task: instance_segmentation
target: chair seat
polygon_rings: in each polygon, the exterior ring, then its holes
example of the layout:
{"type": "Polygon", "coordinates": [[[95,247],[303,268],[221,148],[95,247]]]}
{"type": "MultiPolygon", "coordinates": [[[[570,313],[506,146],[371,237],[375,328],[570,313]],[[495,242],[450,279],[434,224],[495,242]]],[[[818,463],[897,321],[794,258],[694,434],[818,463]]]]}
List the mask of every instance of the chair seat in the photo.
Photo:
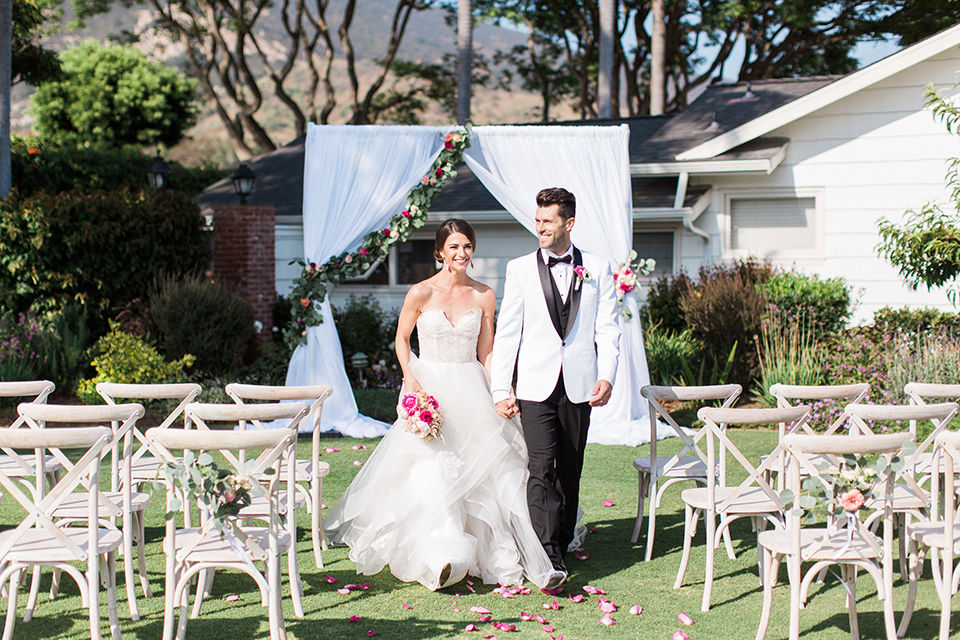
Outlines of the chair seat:
{"type": "MultiPolygon", "coordinates": [[[[312,460],[302,459],[298,459],[296,463],[295,478],[297,482],[309,482],[314,476],[314,469],[312,460]]],[[[316,477],[323,477],[329,474],[330,470],[330,464],[319,460],[317,467],[317,473],[316,477]]],[[[281,477],[283,477],[283,471],[281,471],[281,477]]]]}
{"type": "MultiPolygon", "coordinates": [[[[243,517],[260,518],[265,518],[269,517],[269,503],[265,496],[251,498],[251,504],[241,509],[239,515],[243,517]]],[[[278,495],[278,500],[281,514],[288,512],[286,491],[278,495]]],[[[294,502],[295,509],[300,509],[305,505],[306,499],[301,493],[295,493],[294,502]]]]}
{"type": "MultiPolygon", "coordinates": [[[[35,454],[29,453],[21,456],[30,468],[29,472],[22,467],[15,459],[7,455],[0,455],[0,469],[6,475],[10,477],[30,477],[36,475],[36,461],[35,454]]],[[[45,472],[50,473],[62,469],[62,465],[56,457],[51,455],[44,456],[44,464],[45,472]]]]}
{"type": "MultiPolygon", "coordinates": [[[[867,559],[876,558],[877,554],[864,538],[860,532],[856,532],[853,538],[853,543],[848,546],[847,531],[843,528],[834,533],[826,543],[810,556],[805,553],[814,545],[819,545],[824,534],[827,530],[823,528],[803,528],[800,532],[800,542],[804,560],[817,559],[844,560],[867,559]]],[[[775,529],[761,532],[758,537],[759,544],[776,554],[791,554],[793,549],[793,532],[782,529],[775,529]]],[[[865,535],[870,537],[878,547],[882,549],[883,539],[868,531],[864,531],[865,535]]]]}
{"type": "MultiPolygon", "coordinates": [[[[68,562],[77,560],[70,551],[65,548],[62,542],[44,529],[36,529],[17,541],[5,557],[3,561],[39,562],[68,562]]],[[[113,529],[99,528],[98,533],[98,542],[97,555],[108,553],[117,550],[123,543],[123,533],[113,529]]],[[[78,527],[62,529],[65,535],[87,554],[88,529],[78,527]]],[[[0,533],[0,545],[2,545],[14,534],[14,530],[8,530],[0,533]]]]}
{"type": "MultiPolygon", "coordinates": [[[[922,496],[917,496],[913,490],[907,484],[895,484],[894,486],[892,506],[895,511],[910,510],[917,510],[926,509],[929,504],[929,495],[926,491],[922,496]]],[[[882,495],[866,501],[863,505],[869,509],[881,508],[883,503],[882,495]]]]}
{"type": "MultiPolygon", "coordinates": [[[[935,522],[933,523],[918,523],[909,525],[909,531],[910,535],[923,545],[943,549],[947,546],[944,536],[944,527],[942,522],[935,522]]],[[[954,555],[960,555],[960,523],[954,524],[954,555]]]]}
{"type": "Polygon", "coordinates": [[[131,475],[134,481],[150,481],[159,479],[158,471],[160,464],[160,460],[150,456],[144,456],[133,461],[131,465],[131,475]]]}
{"type": "MultiPolygon", "coordinates": [[[[52,515],[57,518],[73,520],[85,520],[88,514],[88,501],[87,494],[78,492],[65,498],[61,505],[54,510],[52,515]]],[[[131,492],[131,512],[144,511],[150,502],[150,494],[139,492],[131,492]]],[[[122,508],[123,500],[122,492],[103,491],[103,495],[117,506],[122,508]]],[[[99,517],[109,517],[113,514],[106,513],[103,504],[99,504],[99,517]]]]}
{"type": "MultiPolygon", "coordinates": [[[[679,477],[702,478],[706,478],[706,464],[696,456],[684,456],[677,461],[666,474],[663,472],[664,466],[673,458],[669,457],[657,457],[656,461],[659,477],[679,477]]],[[[634,459],[633,465],[639,472],[646,473],[650,473],[651,469],[651,458],[647,457],[643,457],[634,459]]],[[[717,467],[714,472],[718,471],[717,467]]]]}
{"type": "MultiPolygon", "coordinates": [[[[778,506],[760,487],[751,487],[744,490],[731,506],[723,512],[746,513],[775,513],[780,511],[778,506]]],[[[715,508],[715,504],[708,503],[706,488],[697,487],[683,490],[681,494],[682,500],[693,508],[706,510],[715,508]]],[[[716,505],[722,502],[735,493],[736,487],[716,487],[715,492],[716,505]]]]}
{"type": "MultiPolygon", "coordinates": [[[[223,538],[214,530],[208,533],[200,543],[195,546],[185,558],[179,557],[183,549],[189,543],[199,530],[197,527],[187,529],[178,529],[176,535],[177,557],[179,561],[196,562],[225,563],[241,561],[229,541],[223,538]]],[[[243,527],[244,533],[259,546],[266,551],[269,547],[269,530],[265,527],[243,527]]],[[[281,530],[278,535],[278,549],[281,554],[289,550],[291,543],[291,538],[288,532],[281,530]]],[[[164,538],[163,545],[165,554],[169,552],[170,538],[164,538]]]]}
{"type": "MultiPolygon", "coordinates": [[[[914,468],[916,473],[922,475],[929,475],[933,465],[933,454],[930,452],[924,452],[917,454],[915,467],[914,468]]],[[[940,471],[942,475],[945,471],[946,467],[946,460],[943,456],[940,461],[940,471]]],[[[960,462],[955,463],[955,472],[960,473],[960,462]]]]}

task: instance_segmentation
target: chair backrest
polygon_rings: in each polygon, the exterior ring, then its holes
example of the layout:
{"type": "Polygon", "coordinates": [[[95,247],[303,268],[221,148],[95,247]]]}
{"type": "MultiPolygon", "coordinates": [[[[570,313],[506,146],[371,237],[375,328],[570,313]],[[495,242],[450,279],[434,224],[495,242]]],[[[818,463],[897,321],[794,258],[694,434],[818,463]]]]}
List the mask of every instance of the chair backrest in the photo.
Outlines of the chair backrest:
{"type": "MultiPolygon", "coordinates": [[[[201,385],[194,383],[140,384],[130,384],[103,382],[96,385],[97,391],[108,405],[115,405],[118,399],[139,400],[180,400],[177,405],[157,427],[168,428],[183,414],[185,407],[196,399],[202,392],[201,385]]],[[[145,429],[133,431],[138,443],[136,449],[132,453],[131,465],[151,454],[144,433],[145,429]]],[[[112,489],[117,490],[116,480],[117,476],[115,442],[111,465],[112,489]]],[[[183,416],[184,428],[189,428],[188,421],[183,416]]]]}
{"type": "MultiPolygon", "coordinates": [[[[32,404],[42,404],[46,403],[48,397],[55,389],[55,383],[45,380],[37,381],[24,381],[0,382],[0,397],[9,398],[32,398],[32,404]]],[[[23,423],[23,417],[18,415],[17,419],[7,428],[19,428],[23,423]]]]}
{"type": "MultiPolygon", "coordinates": [[[[8,533],[0,543],[0,562],[5,562],[5,558],[12,548],[22,541],[29,541],[36,538],[38,528],[42,529],[69,551],[74,560],[84,562],[90,560],[87,553],[54,521],[53,512],[82,484],[88,491],[86,526],[88,530],[86,549],[97,549],[98,529],[98,507],[100,464],[105,451],[112,441],[112,431],[105,427],[72,427],[68,428],[20,429],[0,429],[0,449],[30,449],[35,452],[39,467],[38,476],[43,478],[43,461],[49,452],[59,458],[66,457],[63,450],[83,450],[83,454],[55,484],[46,491],[25,491],[18,477],[9,475],[0,467],[0,484],[28,513],[12,533],[8,533]]],[[[92,559],[96,565],[96,555],[92,559]]]]}
{"type": "MultiPolygon", "coordinates": [[[[270,530],[270,544],[275,554],[279,507],[277,488],[280,482],[286,482],[287,504],[292,506],[294,497],[294,465],[286,464],[286,478],[280,478],[280,461],[291,454],[296,445],[296,430],[285,429],[232,432],[225,439],[223,431],[203,429],[194,430],[174,430],[154,428],[147,431],[147,439],[162,460],[171,465],[182,464],[179,457],[173,455],[172,450],[199,452],[219,451],[231,466],[230,473],[240,481],[266,488],[264,492],[270,504],[269,526],[270,530]],[[241,451],[259,451],[258,458],[243,464],[236,453],[241,451]]],[[[230,547],[243,559],[244,551],[251,560],[266,560],[269,552],[245,534],[247,527],[241,518],[232,518],[220,534],[235,541],[230,547]]],[[[204,516],[202,526],[190,535],[179,552],[184,558],[214,531],[215,524],[211,518],[204,516]]],[[[267,418],[268,412],[260,413],[261,419],[295,418],[299,413],[307,411],[305,402],[270,406],[286,408],[286,412],[272,411],[273,418],[267,418]]],[[[173,512],[179,509],[177,493],[172,477],[167,476],[165,481],[167,494],[167,512],[173,512]]],[[[166,531],[170,548],[177,548],[176,517],[167,520],[166,531]]],[[[210,422],[222,414],[200,410],[210,422]]],[[[209,406],[233,407],[236,405],[205,405],[209,406]]],[[[209,509],[201,505],[209,517],[209,509]]]]}
{"type": "Polygon", "coordinates": [[[739,450],[730,439],[727,429],[732,426],[786,425],[786,434],[793,434],[803,429],[809,417],[810,409],[805,404],[793,407],[781,408],[747,409],[703,407],[698,412],[698,417],[704,422],[707,440],[708,470],[717,458],[715,438],[720,445],[720,449],[735,459],[747,473],[747,478],[721,502],[716,502],[715,492],[718,481],[721,486],[726,486],[726,477],[722,474],[715,482],[712,473],[707,476],[707,500],[709,504],[716,504],[717,513],[731,508],[747,488],[756,485],[782,510],[783,504],[779,493],[768,482],[766,476],[768,471],[783,471],[779,466],[782,462],[783,439],[779,440],[774,450],[755,467],[739,450]]]}
{"type": "MultiPolygon", "coordinates": [[[[843,404],[860,403],[866,399],[870,390],[870,384],[862,383],[843,385],[789,385],[777,383],[769,387],[769,393],[776,399],[778,407],[787,407],[794,406],[794,401],[799,400],[801,404],[807,404],[815,407],[815,402],[828,400],[832,401],[843,400],[843,404]]],[[[849,421],[849,416],[844,409],[840,414],[828,427],[825,433],[832,434],[849,421]]],[[[812,434],[813,430],[809,426],[804,430],[812,434]]],[[[781,426],[780,437],[785,435],[781,426]]]]}
{"type": "MultiPolygon", "coordinates": [[[[111,424],[111,450],[115,452],[115,443],[123,441],[122,462],[118,465],[120,477],[123,481],[125,498],[130,499],[130,466],[133,437],[137,422],[144,414],[144,408],[139,404],[103,405],[58,405],[21,403],[18,407],[18,412],[30,430],[41,430],[56,425],[94,425],[111,424]]],[[[123,517],[123,511],[118,505],[101,495],[100,502],[112,517],[123,517]]],[[[75,466],[70,458],[61,451],[54,449],[51,452],[64,469],[70,470],[75,466]]],[[[43,461],[38,460],[37,491],[42,495],[44,483],[43,461]]],[[[23,463],[22,458],[11,450],[9,455],[23,463]]]]}
{"type": "MultiPolygon", "coordinates": [[[[658,416],[675,431],[676,435],[683,441],[683,446],[663,467],[662,473],[667,473],[685,457],[695,455],[707,464],[707,457],[697,444],[704,435],[703,429],[698,430],[692,438],[683,427],[677,423],[670,413],[662,404],[667,401],[692,402],[704,403],[714,401],[722,401],[722,408],[731,408],[742,392],[742,387],[738,384],[691,386],[660,386],[648,385],[641,388],[641,395],[648,400],[650,427],[650,450],[652,469],[656,469],[658,430],[658,416]]],[[[723,465],[724,458],[720,457],[723,465]]]]}
{"type": "MultiPolygon", "coordinates": [[[[230,383],[225,388],[225,392],[238,404],[244,404],[244,400],[258,400],[271,402],[296,401],[302,401],[310,403],[309,411],[299,425],[309,425],[312,421],[312,451],[313,459],[318,459],[320,454],[320,427],[323,403],[333,394],[332,388],[326,385],[280,386],[230,383]]],[[[265,428],[261,421],[253,421],[255,428],[265,428]]],[[[240,426],[241,430],[246,429],[246,423],[242,422],[240,426]]]]}
{"type": "MultiPolygon", "coordinates": [[[[787,510],[787,530],[792,532],[792,547],[802,560],[823,555],[831,541],[836,545],[836,534],[843,526],[849,529],[848,546],[831,548],[828,553],[837,556],[857,549],[858,545],[867,544],[878,558],[892,553],[892,515],[893,493],[898,466],[904,464],[905,444],[913,441],[913,436],[908,432],[875,435],[831,435],[796,433],[785,436],[784,443],[788,458],[787,487],[796,498],[795,507],[787,510]],[[828,507],[827,521],[822,534],[812,543],[801,548],[800,529],[803,523],[802,512],[817,506],[810,490],[820,487],[838,503],[828,507]],[[882,548],[867,531],[864,523],[859,516],[859,508],[866,504],[879,505],[883,509],[884,527],[882,548]],[[885,464],[873,467],[874,473],[860,473],[856,456],[878,455],[885,458],[885,464]],[[860,492],[859,500],[850,495],[848,508],[837,486],[851,472],[855,475],[849,490],[860,492]],[[873,491],[875,487],[882,487],[881,502],[866,501],[863,491],[873,491]],[[817,464],[810,456],[826,457],[830,462],[817,464]],[[804,503],[802,494],[808,494],[810,502],[804,503]]],[[[892,563],[884,563],[884,572],[891,571],[892,563]]]]}
{"type": "MultiPolygon", "coordinates": [[[[941,487],[940,474],[933,474],[931,495],[933,503],[930,510],[932,521],[941,518],[944,525],[945,540],[958,537],[954,528],[957,521],[957,494],[960,489],[956,472],[960,464],[960,432],[943,432],[936,437],[934,451],[935,469],[939,465],[943,470],[942,492],[941,487]],[[939,501],[942,496],[943,501],[942,510],[939,501]]],[[[943,552],[949,560],[947,567],[952,566],[952,561],[954,544],[943,544],[943,552]]]]}

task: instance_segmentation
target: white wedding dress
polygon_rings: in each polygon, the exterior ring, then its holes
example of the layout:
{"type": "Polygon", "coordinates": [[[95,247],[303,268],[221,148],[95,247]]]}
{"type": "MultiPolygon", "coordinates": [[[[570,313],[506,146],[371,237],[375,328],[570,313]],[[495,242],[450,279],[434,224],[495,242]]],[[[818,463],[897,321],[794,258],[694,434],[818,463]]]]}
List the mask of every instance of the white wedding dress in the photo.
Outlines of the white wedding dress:
{"type": "Polygon", "coordinates": [[[477,340],[480,332],[482,309],[470,309],[454,327],[440,309],[426,308],[417,321],[421,357],[411,356],[410,368],[425,391],[435,397],[443,414],[442,439],[424,442],[395,424],[385,436],[324,522],[331,542],[348,545],[359,574],[374,575],[388,565],[392,573],[402,581],[418,581],[431,590],[441,587],[440,576],[446,563],[452,566],[452,574],[445,584],[452,584],[468,573],[488,583],[518,583],[525,577],[542,588],[553,568],[531,525],[526,498],[526,450],[518,419],[505,420],[494,411],[488,374],[477,359],[477,340]]]}

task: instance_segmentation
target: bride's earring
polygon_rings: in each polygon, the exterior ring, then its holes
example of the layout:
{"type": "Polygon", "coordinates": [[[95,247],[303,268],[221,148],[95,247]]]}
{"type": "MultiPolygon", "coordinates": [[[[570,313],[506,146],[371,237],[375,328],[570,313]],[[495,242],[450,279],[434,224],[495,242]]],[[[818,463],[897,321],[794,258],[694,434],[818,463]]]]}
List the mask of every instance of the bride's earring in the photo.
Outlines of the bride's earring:
{"type": "Polygon", "coordinates": [[[449,272],[452,270],[450,265],[448,262],[444,261],[444,265],[447,271],[449,272]]]}
{"type": "Polygon", "coordinates": [[[470,266],[472,268],[474,268],[474,265],[472,260],[471,259],[470,266]]]}

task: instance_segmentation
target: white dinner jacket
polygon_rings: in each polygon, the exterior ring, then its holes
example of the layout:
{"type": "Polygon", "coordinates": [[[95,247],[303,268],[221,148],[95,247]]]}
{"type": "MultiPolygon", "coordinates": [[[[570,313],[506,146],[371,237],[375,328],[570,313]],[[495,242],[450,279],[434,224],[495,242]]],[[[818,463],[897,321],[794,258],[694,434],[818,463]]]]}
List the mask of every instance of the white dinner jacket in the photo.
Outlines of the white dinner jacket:
{"type": "Polygon", "coordinates": [[[494,402],[506,397],[496,391],[510,389],[515,366],[517,370],[516,396],[522,400],[542,402],[553,392],[562,370],[566,394],[570,402],[579,403],[588,401],[596,382],[602,379],[614,384],[618,360],[620,334],[613,277],[608,261],[581,251],[583,264],[591,278],[582,280],[572,273],[573,287],[581,287],[579,307],[575,316],[569,319],[566,340],[559,335],[550,316],[547,300],[541,284],[537,261],[541,259],[539,250],[510,261],[507,266],[503,297],[497,322],[491,366],[491,388],[495,391],[494,402]]]}

